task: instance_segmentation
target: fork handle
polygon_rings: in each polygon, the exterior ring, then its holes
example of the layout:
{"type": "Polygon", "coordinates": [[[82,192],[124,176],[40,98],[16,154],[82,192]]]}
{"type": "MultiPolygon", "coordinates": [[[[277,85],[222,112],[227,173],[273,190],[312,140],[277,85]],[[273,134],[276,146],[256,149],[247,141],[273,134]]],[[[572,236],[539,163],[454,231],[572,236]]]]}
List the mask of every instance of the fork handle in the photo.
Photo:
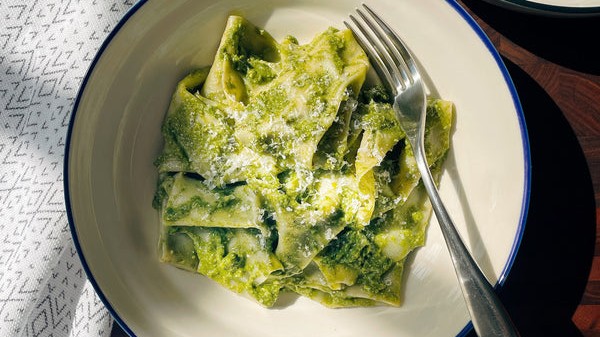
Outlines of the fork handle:
{"type": "Polygon", "coordinates": [[[462,240],[440,197],[430,171],[427,165],[422,148],[424,147],[414,147],[422,150],[415,154],[424,185],[430,198],[432,206],[438,220],[452,260],[463,295],[475,330],[478,336],[483,337],[493,336],[512,337],[518,337],[519,335],[504,307],[491,286],[472,257],[462,240]]]}

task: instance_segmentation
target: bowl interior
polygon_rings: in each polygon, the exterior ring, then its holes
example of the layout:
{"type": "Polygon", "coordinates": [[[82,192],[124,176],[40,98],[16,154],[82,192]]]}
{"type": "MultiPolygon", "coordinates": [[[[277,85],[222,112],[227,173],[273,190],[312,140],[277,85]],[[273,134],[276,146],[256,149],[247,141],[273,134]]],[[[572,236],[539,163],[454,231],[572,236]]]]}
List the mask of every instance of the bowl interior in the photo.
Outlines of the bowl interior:
{"type": "MultiPolygon", "coordinates": [[[[266,309],[221,287],[208,279],[158,262],[158,215],[151,205],[156,186],[157,173],[153,163],[162,146],[160,127],[176,84],[190,69],[211,64],[228,14],[241,14],[279,39],[294,34],[302,43],[331,25],[342,29],[344,20],[357,4],[352,1],[227,0],[223,1],[195,0],[159,1],[141,1],[112,35],[96,59],[80,94],[72,122],[68,148],[66,189],[72,227],[78,248],[89,275],[120,324],[137,336],[341,336],[377,335],[382,336],[455,336],[462,330],[469,320],[449,257],[435,219],[431,222],[427,235],[427,244],[412,255],[405,278],[404,303],[400,308],[381,307],[332,310],[303,298],[286,297],[273,309],[266,309]]],[[[441,182],[441,193],[467,244],[491,283],[501,281],[508,271],[522,232],[528,189],[528,165],[527,142],[520,110],[510,82],[493,49],[472,21],[453,3],[434,0],[377,0],[370,3],[409,44],[440,96],[456,103],[457,115],[451,150],[441,182]]]]}

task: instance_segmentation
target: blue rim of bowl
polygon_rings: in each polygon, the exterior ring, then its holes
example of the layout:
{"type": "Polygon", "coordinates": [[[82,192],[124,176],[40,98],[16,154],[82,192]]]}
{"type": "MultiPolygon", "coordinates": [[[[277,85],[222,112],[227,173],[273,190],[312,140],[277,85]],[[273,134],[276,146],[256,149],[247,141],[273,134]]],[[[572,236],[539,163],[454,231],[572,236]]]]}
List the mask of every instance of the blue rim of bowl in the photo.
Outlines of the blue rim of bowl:
{"type": "MultiPolygon", "coordinates": [[[[524,159],[524,193],[522,202],[520,218],[516,236],[507,261],[494,287],[497,291],[502,288],[515,261],[523,237],[529,206],[531,182],[531,158],[529,138],[523,110],[516,88],[500,54],[484,31],[468,13],[465,9],[454,0],[446,0],[469,25],[488,49],[500,69],[511,94],[513,100],[513,104],[516,110],[521,133],[524,159]]],[[[471,321],[458,333],[457,337],[464,337],[473,329],[473,325],[471,321]]]]}
{"type": "MultiPolygon", "coordinates": [[[[516,258],[523,236],[529,205],[531,174],[531,162],[529,140],[523,110],[516,89],[508,71],[500,55],[482,29],[460,4],[453,0],[445,0],[449,5],[465,20],[485,45],[500,69],[511,94],[514,106],[516,110],[522,137],[522,144],[524,152],[524,191],[518,228],[507,262],[494,287],[496,291],[500,289],[506,280],[516,258]]],[[[79,89],[70,118],[67,134],[63,167],[65,203],[70,230],[75,247],[87,277],[101,300],[118,325],[131,337],[137,336],[115,310],[97,282],[85,258],[77,235],[76,226],[73,218],[69,188],[69,164],[71,141],[75,118],[81,99],[94,68],[101,58],[104,51],[125,24],[148,0],[139,0],[129,9],[103,42],[90,65],[79,89]]],[[[457,337],[466,336],[473,328],[472,322],[468,322],[466,326],[458,333],[457,337]]]]}
{"type": "Polygon", "coordinates": [[[561,6],[545,4],[526,0],[483,0],[489,3],[511,10],[532,14],[554,17],[577,17],[600,16],[600,6],[579,7],[561,6]]]}

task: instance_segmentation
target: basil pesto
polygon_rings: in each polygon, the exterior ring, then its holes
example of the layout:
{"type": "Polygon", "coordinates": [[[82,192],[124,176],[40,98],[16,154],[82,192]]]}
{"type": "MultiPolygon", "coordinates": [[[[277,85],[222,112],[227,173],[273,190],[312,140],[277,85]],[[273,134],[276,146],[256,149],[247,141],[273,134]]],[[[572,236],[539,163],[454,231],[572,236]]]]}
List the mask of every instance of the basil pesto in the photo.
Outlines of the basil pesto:
{"type": "MultiPolygon", "coordinates": [[[[290,291],[310,298],[330,307],[400,305],[402,275],[407,254],[425,243],[425,230],[432,212],[410,147],[389,103],[389,96],[380,86],[369,87],[364,84],[369,65],[368,59],[349,31],[329,28],[304,45],[290,35],[278,43],[270,34],[238,16],[230,16],[212,65],[192,71],[178,83],[163,124],[164,148],[155,162],[160,177],[153,205],[159,211],[161,225],[160,260],[180,268],[202,274],[234,292],[250,297],[265,307],[274,306],[281,292],[290,291]]],[[[453,115],[453,103],[432,97],[428,102],[425,140],[427,157],[435,176],[439,176],[449,146],[453,115]]]]}

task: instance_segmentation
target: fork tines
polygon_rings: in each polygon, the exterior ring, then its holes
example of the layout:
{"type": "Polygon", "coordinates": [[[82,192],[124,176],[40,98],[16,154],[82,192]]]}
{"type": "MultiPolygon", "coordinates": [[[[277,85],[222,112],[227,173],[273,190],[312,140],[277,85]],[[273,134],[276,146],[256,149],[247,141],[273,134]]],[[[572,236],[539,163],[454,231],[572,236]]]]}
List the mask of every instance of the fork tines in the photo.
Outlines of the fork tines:
{"type": "Polygon", "coordinates": [[[353,25],[345,21],[343,22],[354,34],[358,42],[371,60],[374,68],[383,82],[387,84],[395,95],[407,88],[409,85],[418,80],[419,73],[413,58],[405,44],[395,32],[371,9],[366,4],[362,4],[362,9],[357,7],[356,11],[360,19],[352,15],[349,15],[353,25]]]}

